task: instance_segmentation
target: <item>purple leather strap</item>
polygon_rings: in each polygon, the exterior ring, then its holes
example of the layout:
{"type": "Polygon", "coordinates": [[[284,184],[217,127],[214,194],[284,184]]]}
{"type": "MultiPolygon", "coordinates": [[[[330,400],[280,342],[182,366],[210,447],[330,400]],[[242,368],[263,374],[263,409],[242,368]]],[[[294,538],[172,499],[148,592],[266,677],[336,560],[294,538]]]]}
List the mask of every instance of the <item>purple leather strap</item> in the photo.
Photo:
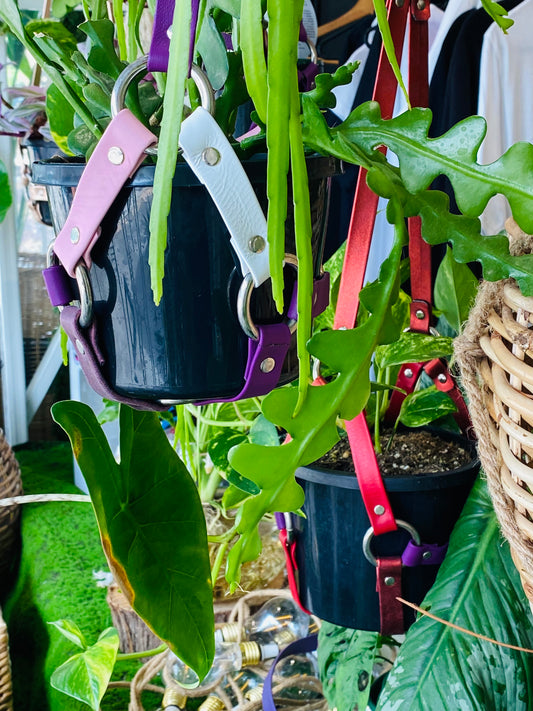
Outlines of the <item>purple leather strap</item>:
{"type": "Polygon", "coordinates": [[[60,319],[61,325],[67,334],[75,349],[79,363],[88,382],[95,392],[105,398],[126,404],[141,410],[156,410],[161,411],[166,409],[166,407],[156,403],[121,396],[110,387],[102,371],[105,360],[98,346],[96,335],[97,331],[95,319],[88,329],[82,329],[79,323],[80,309],[74,306],[65,306],[61,312],[60,319]]]}
{"type": "Polygon", "coordinates": [[[273,676],[278,662],[287,657],[292,655],[309,653],[317,650],[318,640],[318,636],[314,634],[295,641],[291,643],[280,652],[274,661],[264,681],[262,700],[263,711],[276,711],[276,706],[272,695],[273,676]]]}
{"type": "Polygon", "coordinates": [[[249,339],[248,346],[248,358],[244,377],[245,383],[242,389],[236,396],[229,398],[219,398],[200,402],[194,404],[209,404],[217,402],[233,402],[243,399],[266,394],[277,386],[285,358],[290,344],[291,336],[290,330],[285,323],[256,326],[260,336],[257,340],[249,339]]]}
{"type": "Polygon", "coordinates": [[[50,300],[52,306],[56,307],[61,306],[68,305],[74,298],[71,286],[71,281],[62,265],[53,265],[41,271],[43,276],[50,300]]]}
{"type": "Polygon", "coordinates": [[[442,545],[432,544],[425,544],[417,545],[411,540],[408,544],[402,555],[402,566],[415,567],[422,565],[440,565],[443,561],[447,551],[448,543],[442,545]]]}
{"type": "MultiPolygon", "coordinates": [[[[170,40],[169,31],[172,27],[175,4],[175,0],[157,0],[155,11],[151,45],[149,51],[147,68],[149,72],[159,71],[160,72],[167,72],[169,55],[170,40]]],[[[192,12],[190,35],[189,60],[189,69],[193,61],[194,48],[199,9],[199,0],[190,0],[192,12]]]]}

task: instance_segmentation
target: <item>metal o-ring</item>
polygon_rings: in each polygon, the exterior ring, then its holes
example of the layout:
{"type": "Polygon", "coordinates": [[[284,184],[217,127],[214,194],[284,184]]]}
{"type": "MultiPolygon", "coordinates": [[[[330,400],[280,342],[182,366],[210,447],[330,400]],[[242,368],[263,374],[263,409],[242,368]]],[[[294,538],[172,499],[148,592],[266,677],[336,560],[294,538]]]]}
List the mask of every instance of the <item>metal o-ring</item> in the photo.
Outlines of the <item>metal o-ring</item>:
{"type": "MultiPolygon", "coordinates": [[[[257,341],[259,337],[259,332],[252,318],[250,309],[252,292],[254,287],[253,278],[251,273],[247,273],[243,278],[237,297],[237,316],[242,329],[247,337],[257,341]]],[[[291,254],[285,254],[285,263],[293,267],[297,270],[298,265],[297,258],[291,254]]],[[[297,319],[287,319],[287,324],[292,334],[296,330],[297,319]]]]}
{"type": "MultiPolygon", "coordinates": [[[[364,535],[362,544],[363,552],[367,560],[373,565],[377,567],[377,560],[371,551],[370,545],[375,534],[371,526],[364,535]]],[[[407,531],[410,535],[413,541],[417,546],[421,545],[421,539],[416,529],[410,524],[402,520],[396,520],[397,527],[407,531]]]]}
{"type": "Polygon", "coordinates": [[[80,312],[79,323],[82,328],[86,328],[91,324],[93,317],[93,300],[91,287],[87,268],[81,264],[76,265],[75,274],[80,296],[80,312]]]}

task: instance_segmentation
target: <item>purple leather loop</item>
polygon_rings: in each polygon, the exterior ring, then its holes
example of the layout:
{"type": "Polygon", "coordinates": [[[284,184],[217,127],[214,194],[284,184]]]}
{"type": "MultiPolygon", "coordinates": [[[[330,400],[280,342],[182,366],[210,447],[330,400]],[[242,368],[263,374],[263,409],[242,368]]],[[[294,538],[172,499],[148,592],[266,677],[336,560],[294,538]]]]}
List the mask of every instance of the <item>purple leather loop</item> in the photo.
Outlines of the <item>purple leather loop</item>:
{"type": "Polygon", "coordinates": [[[79,323],[80,309],[74,306],[65,306],[61,312],[60,319],[61,325],[67,334],[75,349],[79,363],[88,382],[95,392],[105,398],[129,405],[140,410],[152,410],[161,411],[168,408],[156,403],[121,396],[110,387],[102,371],[105,360],[97,342],[97,328],[94,320],[89,329],[82,329],[79,323]]]}
{"type": "Polygon", "coordinates": [[[291,643],[280,652],[274,661],[264,681],[262,697],[262,705],[263,711],[276,711],[276,706],[273,698],[272,689],[272,682],[277,663],[288,656],[299,654],[305,654],[317,650],[318,638],[317,634],[313,634],[295,641],[291,643]]]}
{"type": "Polygon", "coordinates": [[[256,326],[260,337],[256,340],[249,339],[248,346],[248,358],[244,376],[245,383],[241,391],[232,398],[220,398],[194,403],[201,405],[219,402],[233,402],[243,399],[266,394],[277,386],[280,376],[282,367],[290,344],[291,336],[289,328],[285,323],[256,326]]]}
{"type": "Polygon", "coordinates": [[[422,565],[440,565],[443,561],[447,551],[448,543],[442,545],[432,544],[425,544],[417,545],[411,540],[408,544],[402,555],[402,562],[403,566],[414,567],[422,565]]]}
{"type": "MultiPolygon", "coordinates": [[[[157,71],[162,72],[168,72],[168,65],[170,41],[168,30],[172,27],[175,4],[175,0],[157,0],[151,43],[148,58],[147,68],[149,72],[157,71]]],[[[198,21],[199,5],[199,0],[190,0],[192,12],[190,35],[189,56],[189,70],[192,64],[193,58],[196,30],[198,21]]]]}
{"type": "Polygon", "coordinates": [[[68,305],[74,298],[71,281],[66,271],[62,265],[53,265],[42,270],[43,276],[50,300],[52,306],[56,307],[68,305]]]}

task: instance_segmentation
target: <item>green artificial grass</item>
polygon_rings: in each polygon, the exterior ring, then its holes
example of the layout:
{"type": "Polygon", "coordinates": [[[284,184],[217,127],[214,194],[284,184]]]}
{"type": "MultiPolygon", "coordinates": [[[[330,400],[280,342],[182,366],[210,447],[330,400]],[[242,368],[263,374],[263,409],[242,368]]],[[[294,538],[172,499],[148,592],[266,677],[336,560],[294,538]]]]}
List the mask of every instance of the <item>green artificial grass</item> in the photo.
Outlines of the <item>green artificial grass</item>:
{"type": "MultiPolygon", "coordinates": [[[[76,622],[90,643],[95,642],[100,633],[112,624],[104,588],[97,588],[92,571],[109,570],[101,546],[96,521],[91,504],[74,502],[57,503],[25,504],[22,508],[22,547],[19,570],[14,587],[3,602],[3,613],[8,626],[13,679],[14,707],[16,711],[86,711],[89,707],[51,688],[48,680],[54,669],[79,650],[47,623],[60,619],[71,619],[76,622]]],[[[27,445],[14,449],[21,468],[24,493],[80,493],[73,481],[72,454],[68,443],[44,443],[27,445]]],[[[116,689],[106,693],[101,707],[102,711],[127,711],[129,695],[128,690],[116,689]]],[[[118,664],[114,679],[131,679],[139,665],[131,662],[118,664]]],[[[157,695],[147,693],[143,701],[147,710],[157,708],[161,700],[157,695]]]]}

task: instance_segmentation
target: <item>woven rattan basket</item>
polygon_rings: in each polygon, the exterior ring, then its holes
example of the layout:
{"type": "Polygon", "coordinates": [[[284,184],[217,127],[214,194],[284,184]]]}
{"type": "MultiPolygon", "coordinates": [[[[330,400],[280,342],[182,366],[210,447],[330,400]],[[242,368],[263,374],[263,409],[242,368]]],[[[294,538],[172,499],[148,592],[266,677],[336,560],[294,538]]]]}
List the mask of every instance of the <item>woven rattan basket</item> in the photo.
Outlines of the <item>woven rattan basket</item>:
{"type": "Polygon", "coordinates": [[[0,711],[13,711],[11,672],[7,628],[0,610],[0,711]]]}
{"type": "MultiPolygon", "coordinates": [[[[513,279],[500,282],[482,284],[477,300],[462,335],[456,341],[456,355],[461,371],[462,381],[468,396],[470,413],[478,439],[478,449],[494,506],[503,533],[510,542],[514,562],[520,573],[524,589],[529,599],[533,599],[533,297],[524,297],[513,279]]],[[[514,222],[508,222],[507,226],[513,254],[531,251],[531,238],[521,233],[514,222]]]]}
{"type": "MultiPolygon", "coordinates": [[[[19,505],[0,507],[0,581],[4,580],[12,566],[14,551],[19,535],[19,505]]],[[[22,486],[19,465],[10,446],[7,442],[2,431],[0,429],[0,499],[12,497],[22,493],[22,486]]]]}

